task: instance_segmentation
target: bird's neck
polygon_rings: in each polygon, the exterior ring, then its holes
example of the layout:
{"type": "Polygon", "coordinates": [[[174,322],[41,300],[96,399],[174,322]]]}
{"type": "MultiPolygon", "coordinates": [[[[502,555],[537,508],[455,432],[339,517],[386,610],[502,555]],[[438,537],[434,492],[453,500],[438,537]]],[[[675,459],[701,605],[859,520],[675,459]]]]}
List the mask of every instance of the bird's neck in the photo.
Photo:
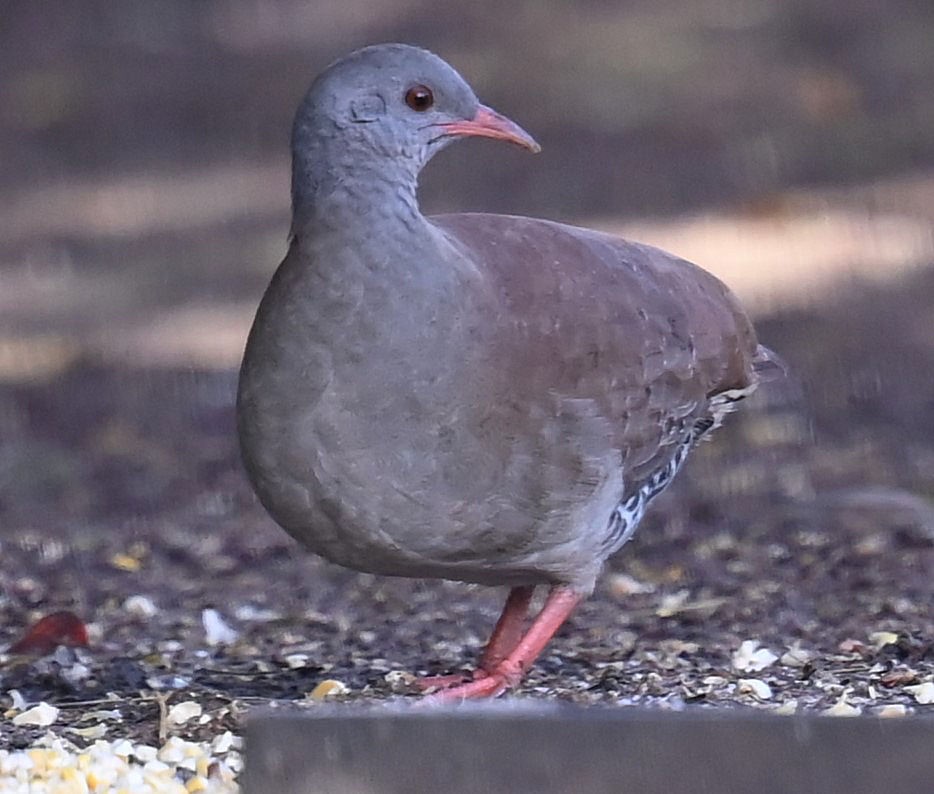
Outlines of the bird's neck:
{"type": "Polygon", "coordinates": [[[293,236],[300,239],[303,234],[363,227],[388,229],[398,223],[414,229],[426,223],[419,209],[417,198],[417,170],[409,158],[387,158],[378,160],[349,148],[336,152],[328,151],[326,147],[308,147],[294,157],[292,179],[293,236]]]}

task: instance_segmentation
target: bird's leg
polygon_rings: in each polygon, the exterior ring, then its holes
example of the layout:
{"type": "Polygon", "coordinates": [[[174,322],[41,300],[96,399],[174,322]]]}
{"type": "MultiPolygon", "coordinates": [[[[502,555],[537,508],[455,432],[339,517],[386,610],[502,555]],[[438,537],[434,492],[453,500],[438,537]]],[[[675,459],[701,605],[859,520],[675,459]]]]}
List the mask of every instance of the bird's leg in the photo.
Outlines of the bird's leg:
{"type": "MultiPolygon", "coordinates": [[[[534,592],[534,586],[512,587],[508,596],[501,614],[481,657],[479,665],[472,675],[472,679],[479,679],[484,677],[506,658],[521,639],[525,622],[534,592]]],[[[471,680],[471,676],[466,674],[454,674],[441,676],[432,676],[420,679],[416,683],[420,689],[433,689],[451,687],[471,680]]]]}
{"type": "Polygon", "coordinates": [[[463,700],[473,698],[494,697],[517,685],[560,627],[586,595],[565,585],[553,587],[541,611],[536,617],[529,629],[510,652],[481,678],[445,689],[427,696],[426,700],[433,703],[463,700]]]}
{"type": "Polygon", "coordinates": [[[535,588],[531,586],[512,587],[508,596],[501,614],[481,657],[478,671],[488,674],[507,658],[509,654],[518,644],[522,638],[525,623],[535,588]]]}

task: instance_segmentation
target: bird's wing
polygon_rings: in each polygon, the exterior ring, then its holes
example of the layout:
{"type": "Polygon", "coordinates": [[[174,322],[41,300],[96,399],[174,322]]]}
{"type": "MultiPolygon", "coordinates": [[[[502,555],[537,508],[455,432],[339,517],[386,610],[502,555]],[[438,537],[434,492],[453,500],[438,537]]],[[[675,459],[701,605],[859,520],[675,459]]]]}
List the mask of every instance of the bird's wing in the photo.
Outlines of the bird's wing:
{"type": "Polygon", "coordinates": [[[499,371],[496,403],[518,407],[506,421],[535,424],[550,414],[575,425],[567,437],[580,438],[582,423],[590,422],[595,433],[606,433],[604,441],[621,454],[627,493],[667,463],[697,422],[709,418],[711,401],[718,395],[748,394],[758,381],[757,369],[772,360],[760,350],[750,321],[728,288],[705,270],[655,248],[589,230],[536,219],[482,214],[455,214],[431,219],[478,268],[485,292],[481,333],[488,335],[489,366],[499,371]]]}

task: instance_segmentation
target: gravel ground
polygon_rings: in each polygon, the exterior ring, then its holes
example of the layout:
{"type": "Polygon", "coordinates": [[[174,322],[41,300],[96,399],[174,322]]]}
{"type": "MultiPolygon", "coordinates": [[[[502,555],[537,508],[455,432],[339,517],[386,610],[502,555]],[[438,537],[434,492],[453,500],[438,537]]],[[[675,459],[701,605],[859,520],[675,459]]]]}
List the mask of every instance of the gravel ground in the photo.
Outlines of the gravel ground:
{"type": "MultiPolygon", "coordinates": [[[[459,670],[473,662],[497,614],[504,593],[455,583],[397,580],[348,572],[304,553],[263,515],[239,470],[233,432],[234,374],[107,369],[85,362],[51,382],[5,387],[0,394],[3,445],[0,642],[13,643],[40,616],[69,609],[89,624],[89,648],[60,648],[50,655],[5,654],[0,669],[0,699],[9,710],[0,730],[0,749],[26,749],[49,731],[83,747],[97,739],[163,747],[169,738],[208,743],[229,730],[237,735],[251,707],[297,701],[310,708],[321,700],[373,701],[414,695],[410,675],[459,670]],[[14,718],[39,701],[59,709],[49,726],[14,718]]],[[[854,287],[827,307],[762,319],[761,337],[787,357],[794,373],[785,383],[754,398],[700,451],[607,572],[594,595],[561,632],[514,697],[666,708],[730,707],[896,715],[929,712],[934,694],[934,617],[931,612],[934,559],[934,394],[927,374],[934,365],[934,342],[923,329],[934,304],[934,268],[894,285],[854,287]]]]}
{"type": "MultiPolygon", "coordinates": [[[[893,212],[924,232],[931,216],[930,178],[862,193],[854,183],[930,167],[929,59],[921,57],[930,4],[915,0],[850,15],[835,0],[793,5],[770,0],[721,24],[702,24],[678,2],[606,9],[570,4],[465,7],[438,13],[421,0],[374,12],[371,3],[346,3],[326,25],[308,3],[287,3],[258,25],[260,4],[177,3],[153,16],[149,4],[95,2],[73,15],[51,15],[24,1],[12,5],[2,61],[10,112],[0,114],[4,231],[0,250],[0,650],[0,791],[29,791],[27,780],[55,774],[74,791],[120,784],[132,790],[235,791],[243,718],[259,705],[315,708],[321,700],[363,702],[412,697],[409,675],[459,670],[473,663],[497,615],[505,593],[452,583],[380,579],[342,570],[305,554],[262,513],[239,468],[233,428],[234,373],[183,368],[177,361],[212,361],[233,335],[224,308],[252,306],[285,235],[284,143],[291,113],[310,73],[359,41],[421,37],[484,84],[482,94],[547,140],[550,166],[530,158],[503,168],[500,149],[476,147],[426,175],[425,205],[568,216],[708,210],[729,205],[781,227],[791,223],[784,190],[829,180],[840,193],[804,207],[818,242],[828,230],[828,206],[865,210],[844,232],[864,269],[889,272],[869,215],[893,212]],[[38,619],[64,609],[87,623],[89,646],[36,654],[8,652],[38,619]],[[186,357],[164,359],[163,336],[184,326],[196,344],[186,357]],[[133,352],[124,363],[89,355],[94,339],[133,352]],[[566,59],[593,48],[593,57],[569,70],[566,59]],[[614,74],[619,41],[634,41],[614,74]],[[604,101],[625,82],[626,102],[604,101]],[[532,47],[518,45],[515,30],[526,30],[532,47]]],[[[760,337],[789,361],[792,377],[751,400],[691,461],[513,697],[670,709],[718,707],[841,714],[930,715],[934,698],[934,333],[934,266],[887,284],[841,284],[829,301],[760,318],[760,337]]],[[[762,241],[737,243],[729,226],[729,244],[767,267],[810,272],[779,237],[774,265],[762,241]]],[[[815,237],[796,240],[814,254],[815,237]]]]}

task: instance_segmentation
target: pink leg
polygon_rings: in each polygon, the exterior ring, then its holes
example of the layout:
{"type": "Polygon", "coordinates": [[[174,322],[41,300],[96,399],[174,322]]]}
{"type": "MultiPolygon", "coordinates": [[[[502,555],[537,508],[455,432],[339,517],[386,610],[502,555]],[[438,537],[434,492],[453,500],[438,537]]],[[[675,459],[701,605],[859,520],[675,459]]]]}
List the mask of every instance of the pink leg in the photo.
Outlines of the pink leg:
{"type": "Polygon", "coordinates": [[[555,586],[551,590],[545,604],[527,632],[509,654],[482,678],[443,690],[426,697],[427,702],[434,703],[463,700],[471,698],[494,697],[517,685],[557,631],[585,596],[566,586],[555,586]]]}
{"type": "Polygon", "coordinates": [[[534,592],[534,586],[524,586],[511,588],[500,617],[484,650],[479,665],[480,670],[488,673],[504,661],[522,638],[525,621],[534,592]]]}
{"type": "Polygon", "coordinates": [[[474,679],[479,679],[484,677],[505,659],[521,639],[525,621],[534,591],[534,586],[522,586],[511,589],[501,614],[482,655],[478,669],[472,674],[456,674],[426,677],[418,680],[416,684],[421,690],[452,687],[474,679]]]}

